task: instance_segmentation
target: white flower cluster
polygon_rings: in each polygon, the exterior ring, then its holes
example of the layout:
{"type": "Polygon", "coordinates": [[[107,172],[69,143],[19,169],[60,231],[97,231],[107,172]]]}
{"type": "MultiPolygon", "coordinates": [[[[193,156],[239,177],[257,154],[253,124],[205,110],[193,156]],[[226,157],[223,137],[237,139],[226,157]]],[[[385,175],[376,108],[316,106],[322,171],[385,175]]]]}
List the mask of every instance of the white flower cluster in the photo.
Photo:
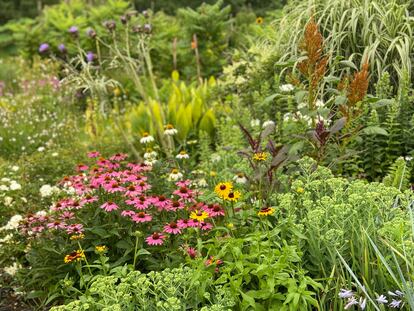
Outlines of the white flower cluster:
{"type": "Polygon", "coordinates": [[[41,186],[40,191],[40,196],[44,198],[52,196],[52,195],[60,192],[60,189],[58,187],[54,186],[50,186],[49,184],[44,184],[46,185],[41,186]]]}
{"type": "Polygon", "coordinates": [[[5,272],[11,276],[14,276],[17,272],[22,267],[19,263],[18,265],[15,261],[15,263],[13,263],[13,265],[6,267],[3,268],[4,272],[5,272]]]}
{"type": "Polygon", "coordinates": [[[0,227],[0,231],[9,230],[13,230],[18,228],[19,224],[23,219],[23,217],[22,216],[17,214],[11,217],[7,224],[2,227],[0,227]]]}
{"type": "Polygon", "coordinates": [[[1,179],[1,182],[4,183],[0,185],[0,191],[12,191],[19,190],[22,188],[20,184],[14,180],[5,177],[1,179]]]}

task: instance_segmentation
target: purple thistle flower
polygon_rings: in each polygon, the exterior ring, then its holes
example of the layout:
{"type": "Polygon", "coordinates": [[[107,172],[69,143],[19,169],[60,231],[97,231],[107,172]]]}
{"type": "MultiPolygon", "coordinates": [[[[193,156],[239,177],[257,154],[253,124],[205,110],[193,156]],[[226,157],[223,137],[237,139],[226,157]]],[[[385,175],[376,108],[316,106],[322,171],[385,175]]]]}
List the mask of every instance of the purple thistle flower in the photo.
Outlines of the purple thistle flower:
{"type": "Polygon", "coordinates": [[[68,31],[69,31],[70,34],[77,36],[78,34],[78,27],[76,26],[71,26],[68,31]]]}
{"type": "Polygon", "coordinates": [[[86,32],[87,36],[89,36],[91,38],[95,38],[97,34],[95,30],[91,28],[89,28],[86,32]]]}
{"type": "Polygon", "coordinates": [[[144,32],[149,34],[150,33],[152,32],[152,28],[151,24],[145,24],[144,27],[144,32]]]}
{"type": "Polygon", "coordinates": [[[104,26],[110,31],[112,31],[116,29],[116,25],[115,21],[111,21],[113,20],[109,21],[105,21],[104,23],[104,26]]]}
{"type": "Polygon", "coordinates": [[[92,62],[93,62],[95,58],[95,54],[93,52],[89,52],[86,54],[86,58],[87,62],[91,63],[92,62]]]}
{"type": "Polygon", "coordinates": [[[39,47],[39,49],[38,49],[40,53],[44,53],[48,52],[49,48],[49,44],[47,43],[42,43],[39,47]]]}
{"type": "Polygon", "coordinates": [[[59,43],[58,50],[62,53],[66,53],[67,51],[67,50],[64,44],[62,42],[60,45],[59,43]]]}
{"type": "Polygon", "coordinates": [[[123,15],[120,17],[120,19],[121,23],[125,25],[126,23],[127,25],[128,20],[127,16],[123,15]]]}

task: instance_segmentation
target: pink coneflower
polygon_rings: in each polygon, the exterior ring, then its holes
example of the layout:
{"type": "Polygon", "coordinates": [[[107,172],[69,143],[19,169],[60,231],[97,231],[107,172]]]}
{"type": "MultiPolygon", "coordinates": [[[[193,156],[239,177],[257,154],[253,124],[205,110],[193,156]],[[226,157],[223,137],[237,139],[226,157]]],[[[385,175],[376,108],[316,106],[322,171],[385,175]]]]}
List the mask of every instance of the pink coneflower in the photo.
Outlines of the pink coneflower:
{"type": "Polygon", "coordinates": [[[100,206],[100,208],[101,208],[108,212],[115,210],[117,210],[119,208],[118,205],[111,201],[109,201],[100,206]]]}
{"type": "Polygon", "coordinates": [[[33,233],[38,233],[42,232],[45,228],[44,226],[34,226],[36,227],[32,227],[31,229],[33,233]]]}
{"type": "Polygon", "coordinates": [[[89,194],[87,194],[81,201],[82,204],[92,203],[98,201],[98,197],[97,196],[93,196],[89,194]]]}
{"type": "Polygon", "coordinates": [[[83,225],[81,224],[71,224],[66,227],[66,230],[67,234],[71,235],[72,234],[78,234],[83,233],[83,225]]]}
{"type": "Polygon", "coordinates": [[[73,212],[65,211],[61,214],[60,219],[63,220],[70,220],[74,218],[75,216],[75,214],[73,212]]]}
{"type": "Polygon", "coordinates": [[[73,209],[81,209],[83,207],[84,203],[83,203],[78,200],[74,200],[71,204],[66,207],[69,207],[73,209]]]}
{"type": "Polygon", "coordinates": [[[200,226],[200,229],[205,231],[208,230],[212,229],[213,227],[214,226],[210,223],[206,222],[201,222],[199,226],[200,226]]]}
{"type": "Polygon", "coordinates": [[[137,214],[133,211],[129,210],[125,210],[121,212],[121,216],[127,217],[131,217],[136,215],[137,214]]]}
{"type": "Polygon", "coordinates": [[[104,185],[104,189],[110,193],[121,192],[125,190],[125,188],[121,187],[118,182],[114,181],[110,181],[109,183],[104,185]]]}
{"type": "Polygon", "coordinates": [[[148,184],[143,181],[141,181],[137,184],[137,188],[141,191],[144,192],[150,189],[151,189],[151,185],[148,184]]]}
{"type": "Polygon", "coordinates": [[[143,223],[148,222],[152,220],[152,216],[149,214],[144,213],[146,212],[140,212],[131,217],[134,222],[139,223],[143,223]]]}
{"type": "Polygon", "coordinates": [[[148,245],[162,245],[164,243],[164,239],[167,237],[156,232],[154,232],[154,233],[146,238],[146,241],[148,245]]]}
{"type": "Polygon", "coordinates": [[[140,209],[138,210],[143,210],[148,208],[151,203],[145,196],[140,196],[135,202],[134,204],[135,208],[140,209]]]}
{"type": "Polygon", "coordinates": [[[166,209],[167,207],[171,205],[171,200],[167,199],[165,196],[161,195],[160,196],[152,198],[152,204],[160,210],[166,209]]]}
{"type": "Polygon", "coordinates": [[[127,154],[118,153],[116,154],[111,157],[110,158],[111,161],[121,161],[125,160],[128,156],[127,154]]]}
{"type": "Polygon", "coordinates": [[[184,229],[189,227],[189,223],[191,221],[188,219],[180,219],[177,222],[177,224],[178,228],[183,229],[184,229]]]}
{"type": "Polygon", "coordinates": [[[171,234],[180,234],[181,232],[181,231],[176,222],[170,222],[170,223],[164,226],[164,232],[171,234]]]}
{"type": "Polygon", "coordinates": [[[192,259],[196,258],[197,254],[197,252],[194,248],[190,247],[189,246],[186,250],[187,253],[191,259],[192,259]]]}
{"type": "Polygon", "coordinates": [[[188,227],[195,228],[197,228],[201,226],[201,222],[195,219],[189,219],[187,225],[188,223],[188,227]]]}
{"type": "Polygon", "coordinates": [[[87,171],[89,168],[87,165],[83,164],[78,164],[76,168],[77,171],[79,172],[83,171],[87,171]]]}
{"type": "Polygon", "coordinates": [[[173,200],[170,205],[171,206],[166,207],[166,210],[171,211],[176,211],[178,209],[183,209],[185,207],[183,203],[183,202],[178,201],[174,200],[173,200]]]}
{"type": "Polygon", "coordinates": [[[93,152],[90,152],[86,155],[90,158],[95,158],[100,157],[101,154],[100,153],[96,151],[91,151],[93,152]]]}
{"type": "Polygon", "coordinates": [[[142,191],[135,186],[133,185],[131,185],[127,187],[126,188],[125,196],[133,197],[141,194],[142,191]]]}
{"type": "Polygon", "coordinates": [[[104,158],[100,157],[97,162],[97,165],[103,167],[107,167],[111,162],[108,160],[104,158]]]}
{"type": "Polygon", "coordinates": [[[190,185],[191,181],[192,180],[186,180],[182,181],[179,181],[175,184],[179,187],[188,187],[190,185]]]}
{"type": "Polygon", "coordinates": [[[225,214],[224,210],[222,209],[220,205],[216,204],[212,204],[208,205],[206,209],[205,209],[209,215],[211,217],[224,216],[225,214]]]}
{"type": "Polygon", "coordinates": [[[66,225],[65,223],[58,220],[55,221],[47,224],[47,227],[50,229],[63,229],[67,226],[66,225]]]}
{"type": "Polygon", "coordinates": [[[185,187],[181,187],[177,190],[172,193],[178,196],[183,199],[187,199],[185,200],[191,199],[193,195],[193,191],[188,188],[184,186],[185,187]]]}

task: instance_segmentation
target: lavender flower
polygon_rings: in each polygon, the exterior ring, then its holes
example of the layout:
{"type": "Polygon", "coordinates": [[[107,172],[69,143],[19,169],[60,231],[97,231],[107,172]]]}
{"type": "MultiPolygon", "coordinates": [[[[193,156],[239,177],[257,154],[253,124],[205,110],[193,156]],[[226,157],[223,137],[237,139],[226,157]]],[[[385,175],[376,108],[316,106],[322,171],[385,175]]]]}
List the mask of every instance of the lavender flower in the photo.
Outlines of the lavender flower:
{"type": "Polygon", "coordinates": [[[86,54],[86,58],[87,62],[91,63],[92,62],[93,62],[95,58],[95,54],[93,52],[89,52],[86,54]]]}
{"type": "Polygon", "coordinates": [[[339,296],[339,298],[343,298],[342,299],[346,298],[350,298],[354,296],[354,292],[353,294],[352,290],[342,289],[340,289],[339,296]]]}
{"type": "Polygon", "coordinates": [[[47,43],[42,43],[39,47],[39,49],[38,49],[40,53],[44,53],[48,52],[49,48],[49,44],[47,43]]]}
{"type": "Polygon", "coordinates": [[[384,295],[380,295],[376,300],[377,302],[381,304],[385,304],[388,303],[387,297],[384,295]]]}
{"type": "Polygon", "coordinates": [[[389,307],[394,308],[400,308],[402,303],[402,301],[401,300],[397,300],[393,299],[391,303],[390,302],[389,307]]]}
{"type": "Polygon", "coordinates": [[[68,31],[71,35],[76,36],[78,35],[78,27],[76,26],[71,26],[68,31]]]}
{"type": "Polygon", "coordinates": [[[352,297],[348,299],[347,303],[344,308],[346,310],[353,306],[354,305],[358,305],[358,301],[354,298],[356,297],[352,297]]]}
{"type": "Polygon", "coordinates": [[[361,297],[360,296],[359,305],[362,311],[363,310],[364,310],[366,306],[367,299],[365,297],[364,299],[361,297]]]}
{"type": "Polygon", "coordinates": [[[64,44],[62,42],[60,45],[59,43],[58,50],[62,53],[66,53],[67,51],[67,50],[64,44]]]}

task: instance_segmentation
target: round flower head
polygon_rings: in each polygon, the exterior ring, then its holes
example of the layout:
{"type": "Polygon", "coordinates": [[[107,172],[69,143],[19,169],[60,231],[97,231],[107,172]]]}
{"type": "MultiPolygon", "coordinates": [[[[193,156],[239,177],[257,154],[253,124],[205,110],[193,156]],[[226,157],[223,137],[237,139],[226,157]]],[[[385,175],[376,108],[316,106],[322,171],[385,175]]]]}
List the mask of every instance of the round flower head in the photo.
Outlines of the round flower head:
{"type": "Polygon", "coordinates": [[[146,241],[148,245],[162,245],[164,243],[164,239],[167,237],[156,232],[154,232],[154,233],[146,238],[146,241]]]}
{"type": "Polygon", "coordinates": [[[154,137],[149,134],[148,132],[144,132],[142,135],[142,139],[141,137],[140,142],[141,144],[145,144],[150,143],[154,141],[154,137]]]}
{"type": "Polygon", "coordinates": [[[152,216],[143,212],[138,212],[133,216],[131,217],[134,222],[139,223],[143,223],[148,222],[152,220],[152,216]]]}
{"type": "Polygon", "coordinates": [[[253,160],[260,162],[261,161],[265,161],[267,159],[268,155],[266,152],[258,152],[253,155],[253,160]]]}
{"type": "Polygon", "coordinates": [[[86,31],[87,36],[89,36],[91,38],[95,38],[97,34],[96,31],[90,28],[86,31]]]}
{"type": "Polygon", "coordinates": [[[67,50],[64,44],[62,42],[60,45],[59,43],[58,49],[61,53],[65,54],[67,51],[67,50]]]}
{"type": "Polygon", "coordinates": [[[274,126],[275,124],[275,122],[271,120],[269,120],[265,121],[262,125],[263,128],[265,128],[269,126],[274,126]]]}
{"type": "Polygon", "coordinates": [[[100,206],[100,208],[101,208],[108,212],[115,210],[117,210],[119,208],[116,203],[112,202],[113,201],[109,201],[100,206]]]}
{"type": "Polygon", "coordinates": [[[239,191],[232,191],[228,193],[227,194],[224,198],[225,200],[233,202],[237,202],[241,195],[239,191]]]}
{"type": "Polygon", "coordinates": [[[148,34],[150,34],[152,31],[152,25],[150,24],[144,24],[143,31],[148,34]]]}
{"type": "Polygon", "coordinates": [[[101,254],[106,252],[109,249],[104,245],[99,245],[95,246],[95,248],[96,252],[101,254]]]}
{"type": "Polygon", "coordinates": [[[178,159],[189,159],[189,156],[187,152],[183,150],[184,151],[182,151],[175,157],[178,159]]]}
{"type": "Polygon", "coordinates": [[[259,216],[267,216],[272,215],[275,211],[275,209],[271,207],[270,208],[268,207],[264,207],[266,208],[262,208],[258,213],[259,216]]]}
{"type": "Polygon", "coordinates": [[[78,27],[76,26],[71,26],[68,31],[71,35],[77,36],[78,34],[78,27]]]}
{"type": "Polygon", "coordinates": [[[236,183],[240,184],[244,184],[248,181],[247,180],[246,176],[242,173],[239,173],[233,177],[233,179],[236,183]]]}
{"type": "Polygon", "coordinates": [[[233,186],[231,182],[221,182],[216,185],[214,190],[216,193],[220,198],[224,198],[233,188],[233,186]]]}
{"type": "Polygon", "coordinates": [[[175,181],[180,180],[183,176],[183,174],[178,171],[180,170],[176,169],[173,169],[169,175],[168,180],[171,181],[175,181]]]}
{"type": "Polygon", "coordinates": [[[257,17],[256,20],[256,24],[260,25],[263,24],[264,20],[262,17],[257,17]]]}
{"type": "Polygon", "coordinates": [[[167,124],[165,127],[165,129],[164,134],[168,136],[173,136],[177,134],[178,133],[177,128],[176,130],[172,124],[167,124]]]}
{"type": "Polygon", "coordinates": [[[164,232],[171,234],[180,234],[181,232],[181,231],[176,222],[170,222],[170,223],[164,226],[164,232]]]}
{"type": "Polygon", "coordinates": [[[38,51],[43,54],[49,51],[49,44],[47,43],[42,43],[39,47],[38,51]]]}
{"type": "Polygon", "coordinates": [[[201,222],[205,220],[205,219],[209,217],[209,214],[206,212],[202,210],[198,210],[191,212],[190,217],[190,218],[201,222]]]}
{"type": "Polygon", "coordinates": [[[86,55],[86,59],[88,63],[92,63],[95,59],[95,54],[93,52],[89,51],[86,55]]]}
{"type": "Polygon", "coordinates": [[[112,31],[116,29],[116,25],[115,21],[106,21],[105,20],[104,25],[109,31],[112,31]]]}
{"type": "Polygon", "coordinates": [[[79,262],[80,261],[85,259],[84,251],[82,250],[77,250],[65,256],[64,261],[66,263],[71,263],[75,261],[79,262]]]}

